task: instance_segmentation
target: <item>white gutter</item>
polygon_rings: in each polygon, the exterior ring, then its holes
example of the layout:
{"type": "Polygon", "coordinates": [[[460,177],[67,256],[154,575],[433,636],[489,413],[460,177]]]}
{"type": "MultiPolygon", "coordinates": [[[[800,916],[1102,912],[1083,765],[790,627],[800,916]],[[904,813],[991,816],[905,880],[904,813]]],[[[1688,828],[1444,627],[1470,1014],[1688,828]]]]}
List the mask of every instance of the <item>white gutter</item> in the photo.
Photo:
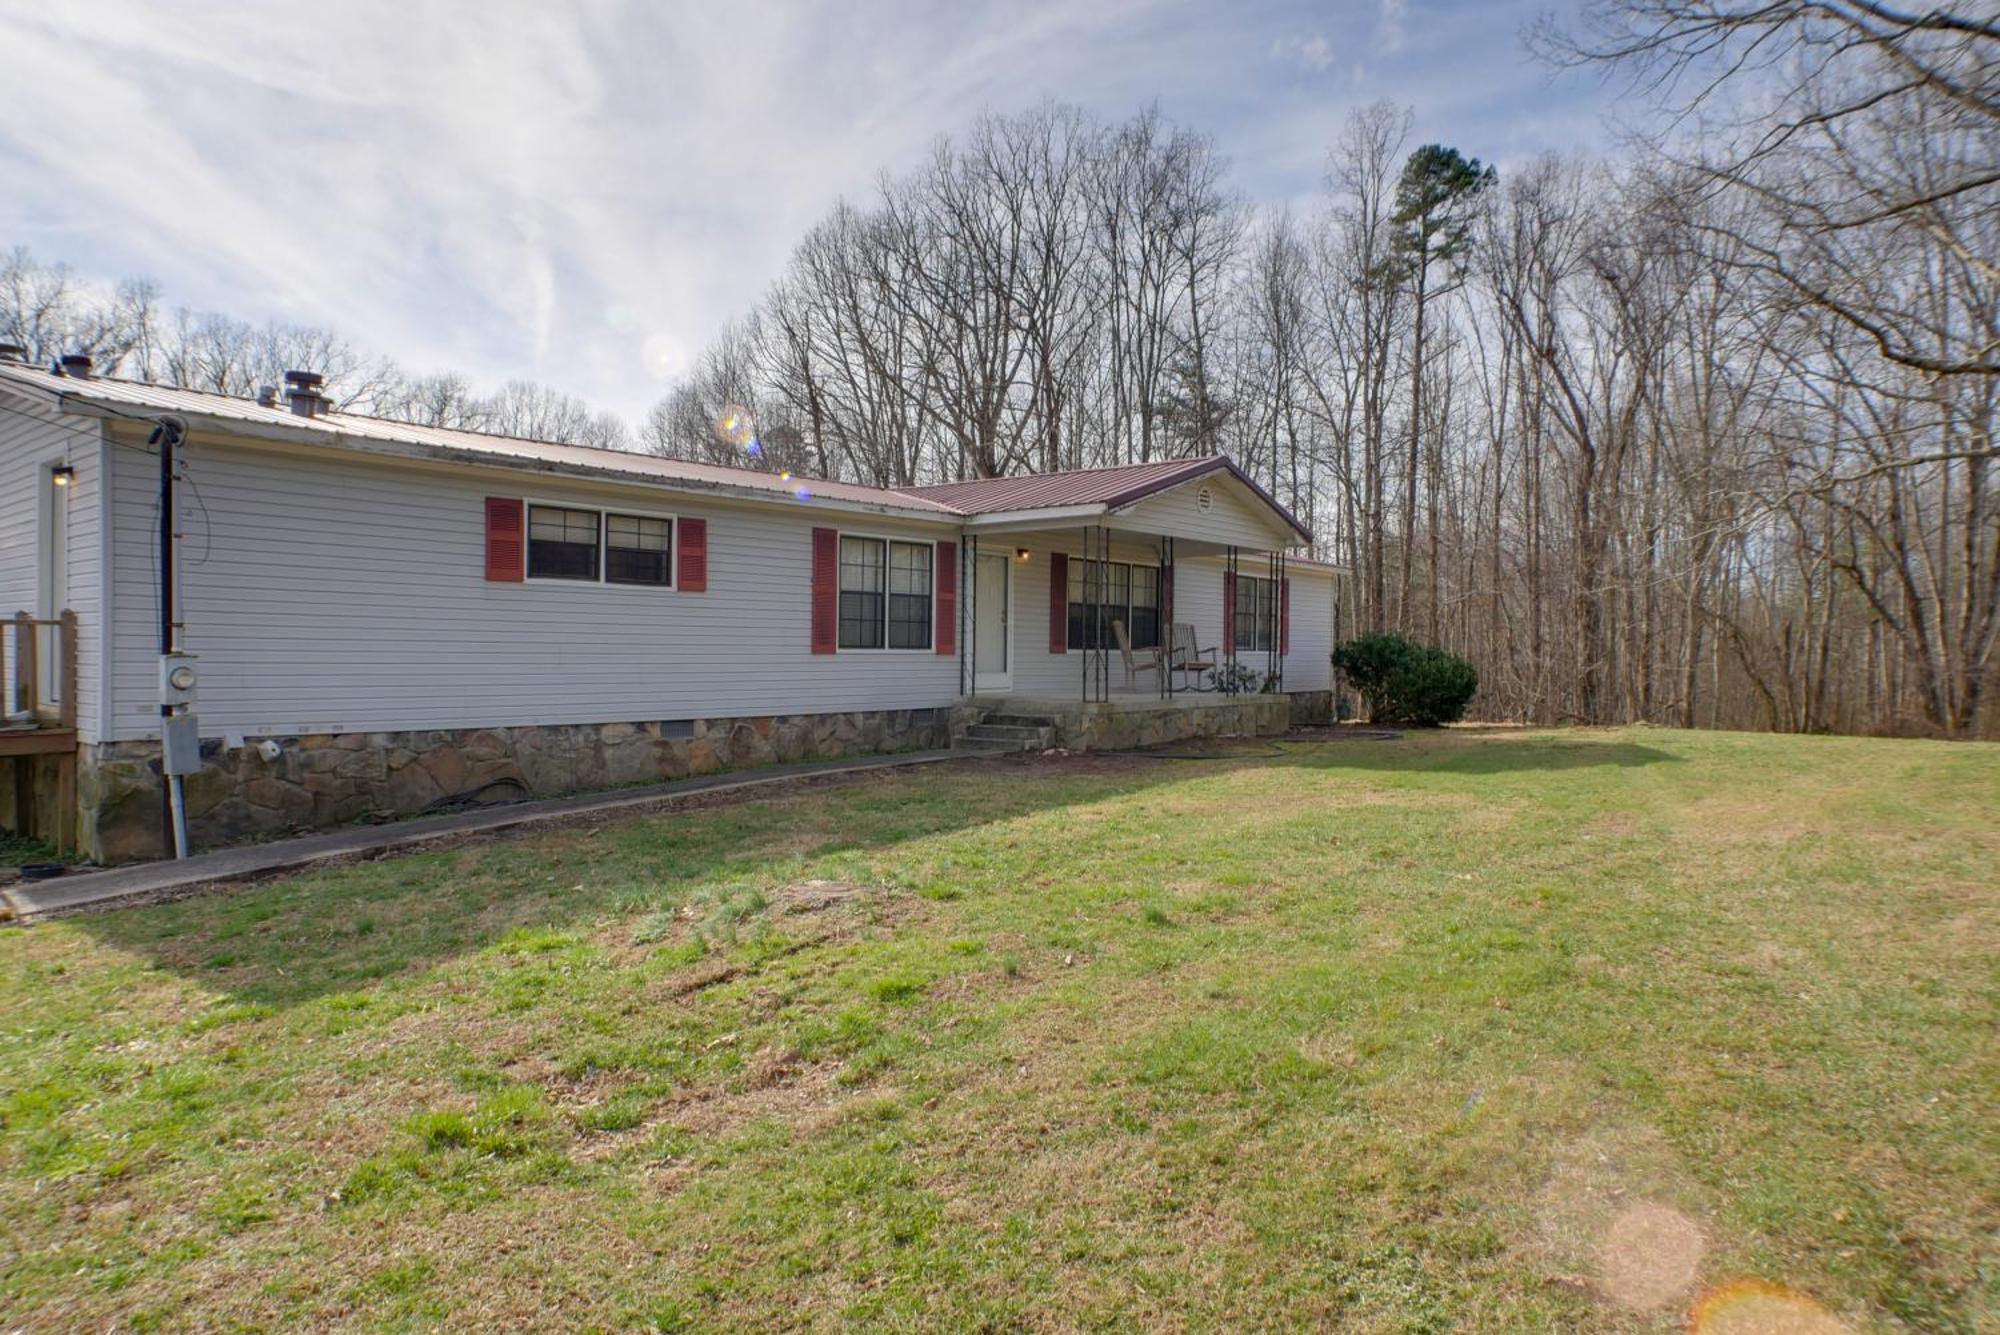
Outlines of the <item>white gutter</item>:
{"type": "Polygon", "coordinates": [[[1090,504],[1015,511],[998,511],[974,514],[963,519],[963,525],[967,530],[1000,531],[1041,527],[1051,523],[1102,518],[1107,512],[1103,504],[1090,504]]]}

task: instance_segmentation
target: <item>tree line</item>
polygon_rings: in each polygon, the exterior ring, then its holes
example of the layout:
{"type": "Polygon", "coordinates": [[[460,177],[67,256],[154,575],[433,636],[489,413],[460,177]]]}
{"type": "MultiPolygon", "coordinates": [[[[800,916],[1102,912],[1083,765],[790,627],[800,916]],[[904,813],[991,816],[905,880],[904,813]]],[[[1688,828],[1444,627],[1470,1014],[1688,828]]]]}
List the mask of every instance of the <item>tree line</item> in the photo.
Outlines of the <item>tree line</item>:
{"type": "Polygon", "coordinates": [[[282,387],[286,370],[317,370],[338,409],[427,425],[614,448],[632,448],[633,433],[617,415],[595,409],[582,398],[531,381],[515,380],[482,394],[460,373],[416,374],[328,329],[277,322],[254,324],[220,313],[165,305],[157,282],[133,278],[109,287],[77,275],[67,264],[40,261],[24,246],[0,254],[0,341],[21,347],[30,362],[47,366],[65,354],[87,353],[100,373],[243,397],[253,397],[264,387],[282,387]]]}
{"type": "Polygon", "coordinates": [[[1613,156],[1544,155],[1499,173],[1455,146],[1411,143],[1412,113],[1388,102],[1354,113],[1328,152],[1324,197],[1307,211],[1256,209],[1234,189],[1215,141],[1150,109],[1114,125],[1058,103],[982,118],[863,200],[843,201],[805,235],[767,295],[717,339],[635,431],[573,398],[523,381],[482,397],[456,376],[409,376],[325,333],[160,310],[147,284],[100,291],[20,252],[0,267],[0,336],[46,356],[85,347],[129,374],[243,394],[299,365],[322,370],[343,406],[400,419],[623,447],[890,486],[1228,452],[1316,531],[1316,552],[1345,566],[1344,629],[1406,631],[1480,665],[1479,717],[1961,736],[2000,736],[1994,644],[2000,633],[2000,515],[1992,431],[2000,371],[2000,24],[1971,5],[1904,14],[1865,0],[1597,0],[1578,25],[1531,35],[1543,58],[1620,78],[1651,119],[1613,156]]]}
{"type": "Polygon", "coordinates": [[[1254,209],[1234,191],[1214,141],[1151,110],[1115,125],[1057,104],[982,119],[863,201],[842,202],[800,242],[784,275],[651,415],[646,445],[681,457],[742,458],[743,436],[712,424],[753,420],[764,464],[890,485],[1228,452],[1315,529],[1318,552],[1349,568],[1348,628],[1407,631],[1476,660],[1486,718],[1996,736],[1994,640],[2000,632],[2000,513],[1991,430],[2000,378],[2000,23],[1972,5],[1905,15],[1867,0],[1600,0],[1577,27],[1532,34],[1540,55],[1630,81],[1629,105],[1653,109],[1654,126],[1614,157],[1544,155],[1500,175],[1451,145],[1412,143],[1409,110],[1382,103],[1353,115],[1328,155],[1325,198],[1306,213],[1254,209]]]}

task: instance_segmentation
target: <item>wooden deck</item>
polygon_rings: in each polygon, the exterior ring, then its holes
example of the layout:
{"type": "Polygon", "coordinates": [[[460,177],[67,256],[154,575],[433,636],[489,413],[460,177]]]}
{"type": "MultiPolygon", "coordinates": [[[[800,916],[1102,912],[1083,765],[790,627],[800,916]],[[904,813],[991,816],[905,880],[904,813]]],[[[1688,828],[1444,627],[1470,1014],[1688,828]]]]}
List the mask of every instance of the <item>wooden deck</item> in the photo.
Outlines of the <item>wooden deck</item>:
{"type": "Polygon", "coordinates": [[[6,721],[0,723],[0,757],[15,765],[13,831],[49,839],[60,852],[77,852],[78,803],[77,798],[78,738],[76,707],[78,681],[76,653],[78,634],[76,613],[67,610],[55,619],[36,619],[22,611],[0,628],[12,628],[12,636],[0,635],[0,686],[5,686],[6,721]],[[35,830],[36,799],[46,785],[53,785],[54,830],[35,830]],[[55,692],[49,692],[43,679],[45,654],[53,660],[55,692]],[[53,759],[53,774],[44,781],[45,768],[35,762],[43,756],[53,759]]]}

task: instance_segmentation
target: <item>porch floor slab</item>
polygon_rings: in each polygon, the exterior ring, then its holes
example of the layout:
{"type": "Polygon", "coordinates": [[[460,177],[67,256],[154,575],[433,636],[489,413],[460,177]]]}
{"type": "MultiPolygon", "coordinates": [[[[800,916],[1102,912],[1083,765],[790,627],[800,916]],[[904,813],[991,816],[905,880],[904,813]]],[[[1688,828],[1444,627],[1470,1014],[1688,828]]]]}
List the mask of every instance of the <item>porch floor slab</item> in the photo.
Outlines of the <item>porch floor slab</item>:
{"type": "Polygon", "coordinates": [[[1114,691],[1107,700],[1085,701],[1077,695],[982,694],[972,697],[971,704],[994,713],[1032,715],[1089,712],[1163,712],[1196,709],[1227,709],[1258,699],[1255,695],[1227,695],[1217,692],[1178,692],[1168,697],[1149,691],[1132,692],[1114,691]]]}

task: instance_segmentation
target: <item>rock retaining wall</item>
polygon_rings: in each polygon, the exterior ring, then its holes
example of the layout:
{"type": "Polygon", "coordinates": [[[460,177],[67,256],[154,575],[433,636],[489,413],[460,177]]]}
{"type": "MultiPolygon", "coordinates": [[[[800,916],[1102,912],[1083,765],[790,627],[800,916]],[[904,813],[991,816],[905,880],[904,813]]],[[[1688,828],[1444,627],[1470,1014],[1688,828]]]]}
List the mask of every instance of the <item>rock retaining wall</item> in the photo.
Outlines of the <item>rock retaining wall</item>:
{"type": "MultiPolygon", "coordinates": [[[[202,770],[184,780],[191,845],[198,849],[357,822],[415,815],[458,799],[531,795],[539,797],[666,781],[724,769],[803,760],[949,746],[951,710],[935,709],[684,721],[338,734],[277,738],[278,755],[266,760],[256,739],[233,750],[204,740],[202,770]]],[[[79,776],[80,838],[85,855],[108,864],[162,856],[161,780],[157,742],[117,742],[89,748],[79,776]]]]}
{"type": "Polygon", "coordinates": [[[1127,749],[1202,737],[1282,734],[1289,726],[1291,697],[1280,695],[1245,695],[1226,702],[1207,700],[1199,704],[1131,709],[1079,704],[1075,710],[1054,714],[1055,746],[1075,750],[1127,749]]]}
{"type": "Polygon", "coordinates": [[[1334,719],[1333,692],[1329,691],[1290,692],[1291,708],[1290,723],[1295,725],[1332,723],[1334,719]]]}

